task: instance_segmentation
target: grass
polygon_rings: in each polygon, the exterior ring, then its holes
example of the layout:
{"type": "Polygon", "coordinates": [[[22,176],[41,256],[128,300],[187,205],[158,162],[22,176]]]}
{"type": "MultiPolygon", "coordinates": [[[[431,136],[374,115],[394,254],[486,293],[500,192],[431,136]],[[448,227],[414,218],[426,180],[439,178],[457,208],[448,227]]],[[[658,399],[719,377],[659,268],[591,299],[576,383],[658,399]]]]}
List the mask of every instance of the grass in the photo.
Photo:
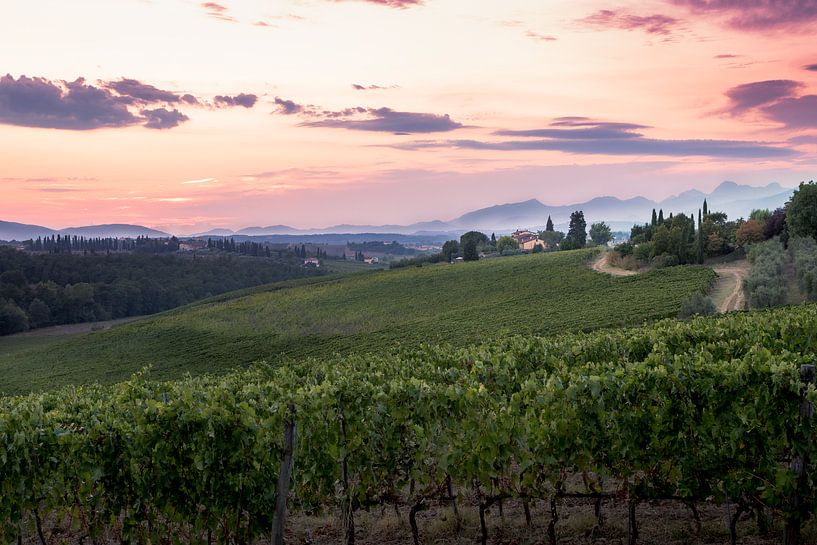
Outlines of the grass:
{"type": "Polygon", "coordinates": [[[43,345],[26,343],[8,348],[0,343],[0,393],[14,394],[51,389],[66,384],[119,382],[149,364],[154,378],[169,379],[183,375],[220,372],[265,358],[325,356],[337,353],[391,351],[397,343],[446,342],[461,346],[511,333],[542,334],[628,325],[676,315],[681,301],[695,291],[706,290],[715,276],[710,269],[699,267],[673,267],[623,279],[593,272],[586,264],[595,254],[593,250],[510,257],[451,265],[447,264],[286,282],[224,295],[107,330],[68,337],[43,345]]]}

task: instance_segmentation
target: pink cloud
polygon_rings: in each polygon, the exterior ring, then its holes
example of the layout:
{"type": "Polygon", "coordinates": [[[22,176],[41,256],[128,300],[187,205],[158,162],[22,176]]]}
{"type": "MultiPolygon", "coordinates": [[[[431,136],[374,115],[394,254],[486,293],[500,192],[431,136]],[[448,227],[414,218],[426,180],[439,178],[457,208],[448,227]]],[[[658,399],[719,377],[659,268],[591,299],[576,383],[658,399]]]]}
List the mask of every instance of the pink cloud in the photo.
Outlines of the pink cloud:
{"type": "Polygon", "coordinates": [[[609,28],[625,30],[642,30],[648,34],[669,35],[680,23],[679,19],[660,14],[655,14],[643,16],[632,14],[623,10],[614,10],[604,9],[596,12],[577,21],[585,26],[600,28],[609,28]]]}

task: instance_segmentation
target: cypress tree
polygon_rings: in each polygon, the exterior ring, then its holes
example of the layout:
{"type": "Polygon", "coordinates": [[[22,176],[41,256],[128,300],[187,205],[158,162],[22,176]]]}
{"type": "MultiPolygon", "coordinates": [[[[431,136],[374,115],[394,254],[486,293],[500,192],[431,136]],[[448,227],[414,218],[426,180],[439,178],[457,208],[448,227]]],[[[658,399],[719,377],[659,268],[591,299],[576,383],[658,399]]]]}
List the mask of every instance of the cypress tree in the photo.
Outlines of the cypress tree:
{"type": "Polygon", "coordinates": [[[653,208],[652,213],[651,225],[654,227],[657,225],[658,220],[657,218],[657,214],[655,208],[653,208]]]}
{"type": "Polygon", "coordinates": [[[707,201],[708,200],[704,199],[703,206],[703,215],[705,218],[708,214],[708,206],[707,201]]]}
{"type": "Polygon", "coordinates": [[[663,224],[664,222],[664,216],[663,209],[660,209],[657,221],[659,224],[663,224]]]}
{"type": "Polygon", "coordinates": [[[546,231],[551,232],[555,231],[554,230],[554,225],[552,221],[551,216],[549,215],[547,220],[546,227],[546,231]]]}
{"type": "Polygon", "coordinates": [[[704,260],[704,232],[702,224],[702,214],[699,208],[698,217],[698,226],[697,249],[697,258],[698,264],[703,264],[704,260]]]}

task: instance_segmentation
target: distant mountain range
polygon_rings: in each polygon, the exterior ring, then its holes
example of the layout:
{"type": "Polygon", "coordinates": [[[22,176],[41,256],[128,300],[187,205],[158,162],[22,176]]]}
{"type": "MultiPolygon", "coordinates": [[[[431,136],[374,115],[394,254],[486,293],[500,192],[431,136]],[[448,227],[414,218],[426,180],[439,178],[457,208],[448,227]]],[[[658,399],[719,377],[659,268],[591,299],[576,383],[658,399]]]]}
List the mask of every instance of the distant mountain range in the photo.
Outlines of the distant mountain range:
{"type": "Polygon", "coordinates": [[[453,234],[472,229],[501,233],[521,228],[544,228],[549,215],[557,227],[564,228],[568,225],[570,214],[576,210],[583,210],[588,222],[604,221],[614,229],[628,231],[635,224],[648,222],[653,208],[675,213],[697,214],[705,198],[711,210],[724,211],[730,218],[747,217],[753,208],[773,209],[783,206],[794,191],[775,182],[761,188],[725,181],[709,194],[694,189],[658,202],[642,197],[624,199],[608,196],[598,197],[586,202],[560,206],[547,205],[535,199],[514,203],[501,204],[473,211],[448,221],[432,221],[415,223],[407,225],[362,225],[346,224],[317,229],[298,229],[283,225],[263,227],[251,227],[236,231],[216,229],[196,236],[223,236],[308,235],[338,233],[357,234],[362,233],[426,235],[453,234]]]}
{"type": "MultiPolygon", "coordinates": [[[[364,225],[344,224],[318,229],[299,229],[284,225],[256,226],[243,228],[237,231],[219,228],[191,235],[201,237],[211,236],[266,237],[289,241],[295,237],[308,235],[317,242],[315,235],[363,234],[372,235],[398,234],[437,239],[445,235],[454,236],[471,229],[500,233],[509,232],[518,228],[543,229],[549,215],[558,229],[566,229],[571,212],[582,209],[588,222],[605,221],[615,231],[628,231],[634,224],[648,222],[652,209],[663,209],[665,213],[679,213],[696,214],[704,199],[708,200],[709,209],[725,212],[730,218],[747,217],[753,209],[773,209],[783,206],[789,199],[794,190],[773,182],[761,188],[725,181],[709,194],[693,189],[657,202],[643,197],[624,199],[608,196],[598,197],[586,202],[555,206],[545,204],[536,199],[497,205],[473,211],[448,221],[437,220],[404,225],[364,225]]],[[[40,226],[0,221],[0,240],[21,240],[58,234],[91,237],[167,237],[168,233],[137,225],[117,224],[78,227],[55,230],[40,226]]]]}
{"type": "Polygon", "coordinates": [[[33,225],[4,221],[0,221],[0,240],[13,241],[20,241],[42,237],[49,237],[56,234],[89,238],[105,237],[134,238],[141,236],[145,236],[153,238],[170,237],[168,233],[138,225],[120,224],[110,224],[74,227],[57,230],[37,225],[33,225]]]}

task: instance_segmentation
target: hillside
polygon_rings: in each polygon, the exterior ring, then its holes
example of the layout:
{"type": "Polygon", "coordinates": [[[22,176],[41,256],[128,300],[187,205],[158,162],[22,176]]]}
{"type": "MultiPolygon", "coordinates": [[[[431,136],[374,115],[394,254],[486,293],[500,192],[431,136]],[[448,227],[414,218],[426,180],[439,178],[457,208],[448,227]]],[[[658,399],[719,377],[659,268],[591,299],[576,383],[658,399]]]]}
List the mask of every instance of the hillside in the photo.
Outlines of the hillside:
{"type": "Polygon", "coordinates": [[[715,275],[709,268],[678,267],[627,278],[614,278],[594,272],[586,265],[596,252],[584,251],[511,257],[480,262],[376,272],[257,289],[246,295],[197,304],[101,332],[76,336],[49,345],[46,350],[36,348],[5,350],[0,340],[0,391],[8,394],[45,389],[64,384],[119,381],[150,364],[154,378],[174,378],[186,373],[216,372],[281,355],[295,358],[354,352],[390,352],[396,343],[448,342],[462,346],[510,333],[541,334],[625,325],[676,315],[682,299],[696,290],[707,289],[715,275]]]}

